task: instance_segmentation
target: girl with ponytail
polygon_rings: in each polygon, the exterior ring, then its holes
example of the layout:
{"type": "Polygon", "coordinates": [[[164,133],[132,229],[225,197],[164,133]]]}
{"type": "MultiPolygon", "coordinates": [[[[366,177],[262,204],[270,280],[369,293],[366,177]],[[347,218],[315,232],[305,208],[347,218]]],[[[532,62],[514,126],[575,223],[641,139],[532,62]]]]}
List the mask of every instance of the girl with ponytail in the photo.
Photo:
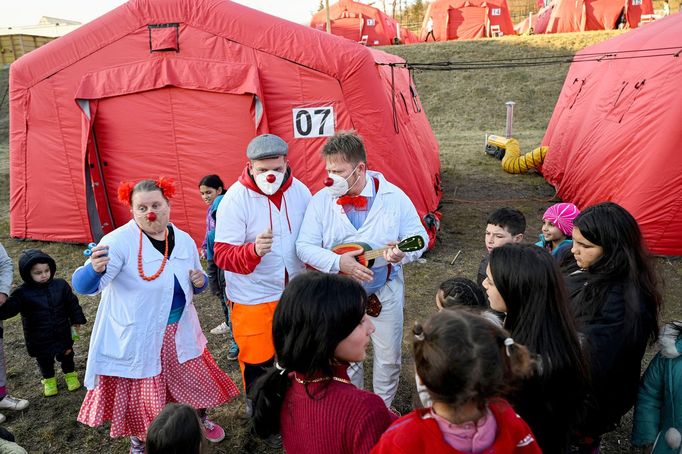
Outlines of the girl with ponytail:
{"type": "Polygon", "coordinates": [[[366,348],[375,327],[366,314],[367,295],[361,285],[349,278],[332,274],[309,272],[296,276],[285,288],[274,315],[273,336],[276,355],[276,364],[254,383],[251,393],[253,404],[253,422],[256,435],[271,440],[280,432],[285,452],[300,453],[368,453],[391,422],[396,419],[377,395],[357,388],[351,384],[347,371],[350,364],[364,361],[366,348]]]}
{"type": "Polygon", "coordinates": [[[531,373],[532,362],[527,349],[513,340],[505,331],[487,319],[463,309],[452,309],[432,315],[424,325],[416,324],[414,328],[414,358],[418,377],[426,387],[433,402],[432,407],[418,409],[397,420],[384,434],[372,453],[382,454],[428,452],[435,453],[486,453],[490,452],[511,453],[541,453],[540,449],[531,430],[504,398],[518,382],[531,373]]]}

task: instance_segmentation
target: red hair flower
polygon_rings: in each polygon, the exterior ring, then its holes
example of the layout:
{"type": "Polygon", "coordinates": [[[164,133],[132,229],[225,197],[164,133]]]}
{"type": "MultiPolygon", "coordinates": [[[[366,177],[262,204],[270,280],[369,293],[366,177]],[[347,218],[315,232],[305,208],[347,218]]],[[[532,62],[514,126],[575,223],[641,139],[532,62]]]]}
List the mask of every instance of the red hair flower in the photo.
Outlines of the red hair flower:
{"type": "Polygon", "coordinates": [[[172,198],[175,195],[176,191],[175,185],[173,179],[166,177],[160,176],[156,181],[157,186],[161,191],[164,197],[168,200],[172,198]]]}
{"type": "Polygon", "coordinates": [[[124,181],[120,183],[120,184],[117,190],[118,198],[124,205],[130,207],[131,203],[131,199],[134,186],[132,182],[128,181],[124,181]]]}

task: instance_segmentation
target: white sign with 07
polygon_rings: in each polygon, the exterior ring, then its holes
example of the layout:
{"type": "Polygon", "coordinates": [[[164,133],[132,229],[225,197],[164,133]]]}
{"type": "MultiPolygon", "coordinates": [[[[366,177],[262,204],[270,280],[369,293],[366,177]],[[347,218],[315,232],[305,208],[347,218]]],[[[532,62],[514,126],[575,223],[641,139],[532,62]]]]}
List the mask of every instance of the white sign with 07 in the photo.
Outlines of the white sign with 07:
{"type": "Polygon", "coordinates": [[[292,110],[293,117],[294,138],[307,138],[328,137],[334,135],[335,131],[335,120],[333,106],[326,106],[324,107],[319,107],[297,108],[292,110]]]}

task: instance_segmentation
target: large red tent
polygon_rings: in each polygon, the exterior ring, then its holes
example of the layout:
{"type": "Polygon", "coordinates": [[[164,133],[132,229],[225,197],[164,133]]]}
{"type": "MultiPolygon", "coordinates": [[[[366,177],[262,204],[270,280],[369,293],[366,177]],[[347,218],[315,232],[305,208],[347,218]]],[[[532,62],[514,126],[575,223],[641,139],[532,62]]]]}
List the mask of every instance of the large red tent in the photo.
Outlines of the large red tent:
{"type": "Polygon", "coordinates": [[[583,208],[589,205],[608,200],[621,204],[634,215],[640,225],[647,244],[653,252],[668,255],[682,255],[682,162],[679,151],[682,140],[682,93],[679,89],[679,82],[682,78],[682,63],[678,55],[682,45],[682,15],[675,15],[654,22],[579,52],[569,71],[543,141],[550,148],[541,171],[547,180],[554,185],[563,200],[572,202],[583,208]]]}
{"type": "Polygon", "coordinates": [[[531,25],[535,34],[550,33],[560,33],[602,30],[612,30],[618,28],[619,22],[623,18],[625,28],[637,28],[643,15],[653,14],[652,0],[553,0],[550,4],[540,9],[537,14],[531,20],[527,18],[516,26],[517,33],[525,33],[531,25]]]}
{"type": "Polygon", "coordinates": [[[511,35],[515,34],[513,25],[506,0],[436,0],[428,5],[425,15],[420,36],[423,41],[427,38],[429,19],[432,19],[433,32],[436,41],[443,41],[459,39],[470,39],[488,37],[492,36],[497,32],[503,35],[511,35]]]}
{"type": "MultiPolygon", "coordinates": [[[[404,28],[393,18],[375,7],[350,0],[340,0],[329,7],[331,33],[370,46],[380,46],[396,44],[396,37],[403,45],[418,42],[418,37],[408,29],[404,28]]],[[[326,31],[326,9],[322,9],[312,16],[310,26],[322,31],[326,31]]]]}
{"type": "Polygon", "coordinates": [[[10,233],[13,237],[55,241],[88,242],[129,220],[130,214],[115,196],[120,181],[165,175],[175,178],[179,192],[173,200],[172,220],[199,241],[203,238],[205,209],[198,195],[197,183],[204,174],[219,173],[228,185],[235,181],[246,161],[244,148],[253,136],[267,132],[282,136],[290,145],[289,160],[295,174],[314,191],[320,189],[326,172],[318,151],[333,131],[355,128],[365,139],[369,167],[383,172],[407,192],[422,217],[436,210],[440,198],[438,146],[407,70],[377,64],[403,61],[396,57],[223,0],[133,0],[67,35],[24,56],[10,67],[10,233]]]}

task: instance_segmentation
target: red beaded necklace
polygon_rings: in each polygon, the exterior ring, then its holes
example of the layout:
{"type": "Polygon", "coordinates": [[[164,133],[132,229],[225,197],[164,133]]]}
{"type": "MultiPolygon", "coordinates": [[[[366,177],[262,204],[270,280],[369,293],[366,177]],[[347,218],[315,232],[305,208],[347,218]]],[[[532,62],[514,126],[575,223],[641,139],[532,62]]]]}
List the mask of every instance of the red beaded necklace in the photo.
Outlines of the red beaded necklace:
{"type": "Polygon", "coordinates": [[[143,232],[140,228],[140,234],[138,256],[138,272],[141,278],[146,281],[152,281],[156,279],[160,276],[164,269],[168,258],[168,229],[166,229],[165,234],[165,249],[163,259],[161,265],[159,269],[156,273],[151,276],[147,276],[144,274],[142,256],[143,232]]]}

